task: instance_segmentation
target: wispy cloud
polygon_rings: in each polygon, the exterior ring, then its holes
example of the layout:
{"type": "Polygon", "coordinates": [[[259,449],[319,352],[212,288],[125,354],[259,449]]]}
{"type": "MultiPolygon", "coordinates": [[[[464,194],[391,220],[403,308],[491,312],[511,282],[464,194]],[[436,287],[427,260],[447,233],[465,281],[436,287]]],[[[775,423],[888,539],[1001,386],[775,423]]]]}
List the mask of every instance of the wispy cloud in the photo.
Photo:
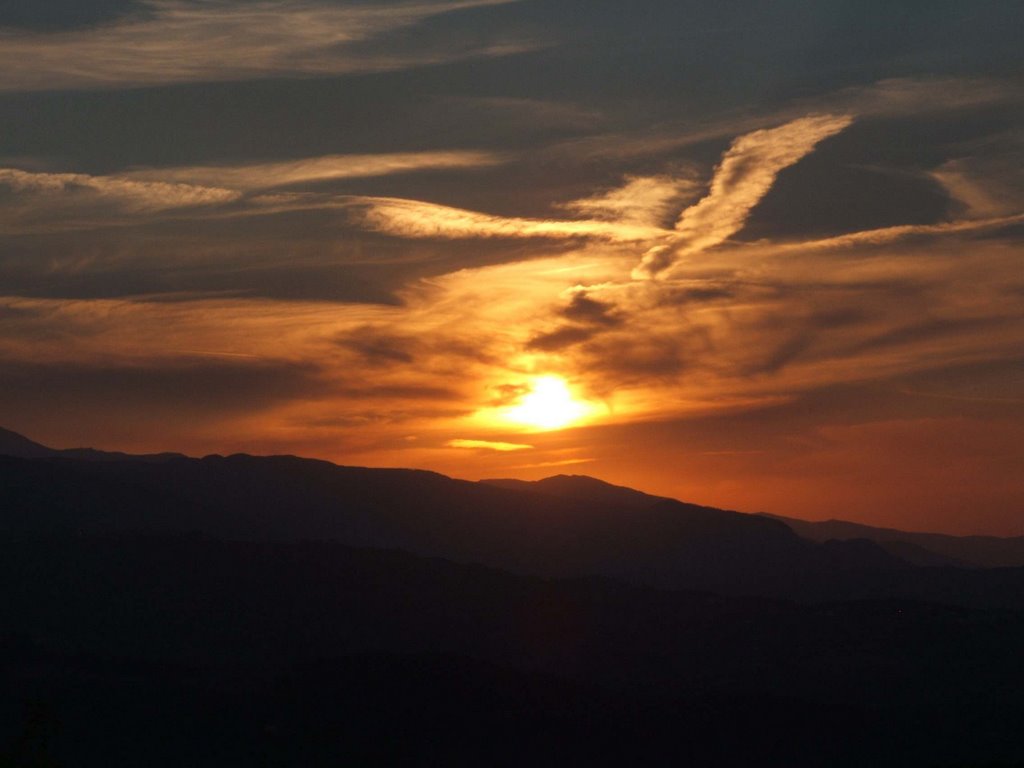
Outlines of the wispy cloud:
{"type": "Polygon", "coordinates": [[[852,86],[833,93],[799,100],[767,113],[741,112],[713,119],[680,121],[622,132],[598,133],[557,143],[543,150],[543,155],[561,163],[574,162],[584,164],[612,161],[625,161],[667,154],[706,142],[749,133],[796,120],[812,113],[851,114],[863,119],[935,115],[942,112],[975,109],[1021,101],[1021,88],[1017,82],[978,78],[907,77],[883,79],[868,85],[852,86]]]}
{"type": "Polygon", "coordinates": [[[1024,208],[1024,173],[1020,172],[1024,164],[1024,149],[1013,152],[996,154],[985,162],[980,162],[974,158],[960,158],[943,163],[930,174],[960,206],[962,215],[970,219],[981,219],[1002,216],[1024,208]]]}
{"type": "Polygon", "coordinates": [[[619,242],[649,241],[668,233],[656,226],[614,221],[586,220],[535,219],[497,216],[414,200],[380,197],[351,197],[348,201],[354,219],[365,228],[402,237],[437,238],[553,238],[557,239],[594,238],[619,242]]]}
{"type": "Polygon", "coordinates": [[[627,177],[624,185],[594,196],[565,203],[561,207],[592,217],[578,220],[502,217],[415,200],[379,197],[355,197],[348,199],[357,223],[368,229],[403,237],[422,238],[522,238],[535,237],[559,239],[590,238],[623,243],[646,243],[650,247],[632,276],[637,280],[659,276],[682,255],[696,253],[720,244],[742,228],[752,210],[771,188],[779,172],[807,156],[821,141],[846,129],[853,121],[853,116],[828,114],[803,117],[771,129],[758,130],[737,138],[716,167],[708,194],[684,211],[673,229],[664,229],[663,220],[694,196],[699,186],[692,173],[674,176],[627,177]]]}
{"type": "Polygon", "coordinates": [[[515,465],[508,468],[510,469],[538,469],[562,467],[593,463],[597,460],[593,458],[578,458],[574,459],[570,459],[546,461],[526,464],[515,465]]]}
{"type": "Polygon", "coordinates": [[[661,227],[680,207],[694,198],[702,187],[700,181],[695,172],[682,176],[628,176],[624,185],[590,197],[563,204],[562,208],[600,220],[605,220],[651,227],[661,227]]]}
{"type": "MultiPolygon", "coordinates": [[[[914,237],[930,237],[978,232],[994,231],[1024,222],[1024,212],[1007,216],[973,219],[966,219],[933,224],[903,225],[854,232],[827,238],[774,244],[770,246],[776,253],[819,252],[831,249],[882,245],[914,237]]],[[[764,246],[754,243],[750,248],[755,249],[764,246]]]]}
{"type": "Polygon", "coordinates": [[[532,445],[524,444],[465,439],[452,439],[445,444],[449,447],[463,449],[469,449],[488,450],[500,452],[512,452],[533,449],[532,445]]]}
{"type": "Polygon", "coordinates": [[[738,138],[726,153],[715,171],[709,194],[683,213],[676,225],[676,239],[671,245],[658,246],[647,253],[632,275],[638,279],[654,277],[668,269],[679,256],[699,252],[720,244],[741,229],[751,211],[772,187],[779,172],[797,162],[811,152],[821,141],[842,131],[854,121],[851,115],[818,115],[795,120],[777,128],[757,131],[738,138]]]}
{"type": "Polygon", "coordinates": [[[35,173],[9,168],[0,168],[0,184],[19,194],[68,197],[77,196],[81,199],[113,201],[130,210],[141,212],[232,202],[241,196],[240,191],[218,187],[162,181],[145,181],[115,176],[95,176],[84,174],[62,173],[35,173]]]}
{"type": "Polygon", "coordinates": [[[274,190],[278,188],[344,179],[366,178],[443,169],[469,169],[489,167],[504,161],[498,154],[477,151],[447,150],[384,154],[335,155],[278,162],[151,169],[131,169],[111,175],[36,172],[13,168],[0,168],[0,188],[6,187],[14,193],[12,199],[0,202],[0,220],[4,220],[10,231],[41,231],[74,229],[138,223],[153,215],[213,216],[212,208],[222,208],[221,215],[264,215],[281,211],[342,207],[347,203],[329,195],[274,190]]]}
{"type": "Polygon", "coordinates": [[[187,82],[222,81],[298,75],[314,76],[389,70],[473,56],[500,55],[523,49],[515,44],[458,48],[447,54],[428,52],[397,55],[358,50],[355,46],[438,15],[469,8],[504,4],[515,0],[433,0],[380,4],[334,3],[303,0],[258,0],[251,2],[164,0],[146,0],[142,5],[146,13],[129,15],[115,22],[79,30],[43,33],[7,30],[0,33],[0,91],[113,88],[187,82]]]}
{"type": "Polygon", "coordinates": [[[978,78],[934,77],[903,77],[882,79],[868,86],[855,86],[840,90],[825,101],[827,107],[837,111],[851,111],[863,117],[899,117],[983,107],[1009,101],[1019,101],[1021,97],[1019,85],[1006,81],[978,78]]]}
{"type": "Polygon", "coordinates": [[[0,198],[0,224],[8,234],[49,232],[99,228],[136,223],[167,215],[198,215],[200,211],[222,208],[237,203],[243,196],[241,191],[221,187],[161,181],[146,181],[119,176],[99,176],[77,173],[35,173],[12,168],[0,168],[0,191],[10,190],[0,198]]]}
{"type": "Polygon", "coordinates": [[[481,168],[495,165],[503,161],[496,153],[477,151],[449,150],[399,153],[343,155],[332,155],[277,162],[225,165],[197,166],[130,170],[121,175],[126,179],[220,186],[245,191],[343,179],[366,178],[428,170],[481,168]]]}

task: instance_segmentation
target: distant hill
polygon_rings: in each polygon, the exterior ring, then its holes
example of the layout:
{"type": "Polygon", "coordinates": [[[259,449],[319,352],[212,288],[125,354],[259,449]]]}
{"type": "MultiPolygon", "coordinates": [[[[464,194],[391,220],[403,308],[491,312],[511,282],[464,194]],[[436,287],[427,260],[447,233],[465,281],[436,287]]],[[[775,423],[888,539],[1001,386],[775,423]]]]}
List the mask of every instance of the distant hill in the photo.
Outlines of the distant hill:
{"type": "MultiPolygon", "coordinates": [[[[873,542],[890,555],[913,565],[928,567],[952,566],[973,568],[1024,567],[1024,537],[1007,538],[984,536],[954,536],[942,534],[904,531],[870,526],[838,520],[816,522],[762,513],[763,517],[781,521],[803,538],[816,542],[865,540],[873,542]]],[[[613,485],[591,477],[574,475],[559,475],[536,481],[509,479],[484,480],[483,482],[510,489],[533,492],[562,498],[636,508],[665,500],[627,487],[613,485]]]]}
{"type": "Polygon", "coordinates": [[[142,455],[103,451],[90,448],[54,449],[35,442],[15,432],[0,428],[0,456],[8,456],[22,458],[62,457],[93,461],[127,461],[158,462],[178,458],[183,458],[183,454],[175,453],[143,454],[142,455]]]}
{"type": "Polygon", "coordinates": [[[19,434],[6,429],[0,428],[0,455],[12,456],[24,458],[37,458],[56,455],[60,452],[34,442],[19,434]]]}
{"type": "Polygon", "coordinates": [[[831,520],[816,522],[771,515],[764,516],[783,522],[801,536],[813,541],[867,539],[875,542],[892,554],[919,565],[953,565],[967,567],[1024,567],[1024,536],[1006,538],[987,536],[955,536],[933,533],[912,532],[864,525],[840,520],[831,520]]]}

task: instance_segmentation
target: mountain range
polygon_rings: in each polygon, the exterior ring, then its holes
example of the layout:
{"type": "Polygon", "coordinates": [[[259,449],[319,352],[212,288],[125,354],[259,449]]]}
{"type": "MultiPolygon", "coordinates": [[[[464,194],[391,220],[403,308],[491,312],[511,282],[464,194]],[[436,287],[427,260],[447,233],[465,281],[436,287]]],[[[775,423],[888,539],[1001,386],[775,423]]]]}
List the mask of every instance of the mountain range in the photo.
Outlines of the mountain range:
{"type": "Polygon", "coordinates": [[[53,450],[9,431],[0,436],[0,765],[171,766],[394,764],[511,765],[560,763],[833,766],[961,766],[1023,760],[1024,569],[1015,558],[1019,540],[906,533],[837,522],[811,523],[688,504],[579,476],[468,482],[425,471],[347,467],[289,456],[133,456],[87,449],[53,450]]]}
{"type": "Polygon", "coordinates": [[[461,481],[426,471],[349,467],[289,456],[210,456],[196,459],[172,453],[136,456],[86,449],[54,450],[11,432],[0,433],[0,477],[6,510],[0,521],[0,530],[12,536],[42,533],[115,534],[177,534],[194,532],[229,540],[329,540],[356,547],[388,548],[540,576],[617,578],[643,585],[802,599],[905,596],[974,604],[1017,600],[992,589],[992,581],[1017,579],[1024,562],[1024,538],[964,537],[898,532],[841,522],[817,523],[721,510],[654,496],[587,477],[561,475],[534,482],[515,480],[461,481]]]}

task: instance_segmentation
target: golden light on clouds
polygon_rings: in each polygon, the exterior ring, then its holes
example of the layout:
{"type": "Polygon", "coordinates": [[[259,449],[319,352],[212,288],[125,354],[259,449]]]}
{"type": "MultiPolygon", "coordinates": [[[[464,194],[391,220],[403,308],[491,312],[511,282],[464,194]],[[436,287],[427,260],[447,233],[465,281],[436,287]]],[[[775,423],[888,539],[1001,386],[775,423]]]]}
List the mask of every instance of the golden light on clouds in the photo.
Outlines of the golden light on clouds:
{"type": "MultiPolygon", "coordinates": [[[[1011,238],[1024,216],[1012,179],[990,178],[982,161],[947,162],[932,174],[960,213],[932,220],[752,239],[742,231],[781,173],[853,127],[855,117],[836,110],[738,134],[713,167],[669,163],[576,185],[542,207],[466,210],[455,176],[434,200],[381,196],[404,183],[416,195],[426,172],[507,172],[519,162],[514,153],[455,150],[345,155],[111,170],[101,175],[0,168],[0,224],[5,231],[55,238],[46,279],[72,296],[0,294],[0,377],[16,427],[53,444],[84,443],[102,430],[105,446],[138,451],[287,452],[358,464],[424,467],[463,477],[540,476],[555,467],[586,463],[588,473],[651,490],[740,508],[772,500],[769,481],[789,443],[773,452],[759,447],[757,414],[888,380],[910,389],[915,376],[956,403],[1006,404],[1020,400],[1005,383],[982,396],[942,379],[944,369],[1017,360],[1022,345],[1020,251],[1011,238]],[[177,293],[75,297],[79,272],[121,269],[138,281],[156,275],[177,293]],[[400,274],[379,297],[352,300],[334,295],[330,276],[400,274]],[[185,278],[215,268],[213,282],[267,273],[247,291],[189,290],[185,278]],[[672,454],[685,457],[694,474],[679,479],[658,444],[690,429],[701,438],[678,438],[672,454]],[[59,234],[74,227],[101,244],[65,257],[59,234]],[[268,281],[312,269],[323,283],[297,292],[268,281]],[[316,239],[324,221],[345,234],[333,248],[316,239]],[[729,418],[724,437],[686,425],[729,418]],[[346,182],[377,177],[368,191],[346,182]],[[79,433],[66,437],[69,410],[79,433]],[[102,243],[118,243],[112,255],[102,256],[102,243]],[[744,479],[758,476],[756,499],[744,479]],[[111,407],[123,417],[108,425],[111,407]]],[[[797,505],[790,476],[775,496],[797,505]]],[[[824,438],[803,426],[809,453],[824,438]]]]}
{"type": "Polygon", "coordinates": [[[532,445],[495,441],[491,441],[467,439],[453,439],[446,443],[447,447],[462,449],[471,449],[488,450],[500,452],[512,452],[533,449],[532,445]]]}

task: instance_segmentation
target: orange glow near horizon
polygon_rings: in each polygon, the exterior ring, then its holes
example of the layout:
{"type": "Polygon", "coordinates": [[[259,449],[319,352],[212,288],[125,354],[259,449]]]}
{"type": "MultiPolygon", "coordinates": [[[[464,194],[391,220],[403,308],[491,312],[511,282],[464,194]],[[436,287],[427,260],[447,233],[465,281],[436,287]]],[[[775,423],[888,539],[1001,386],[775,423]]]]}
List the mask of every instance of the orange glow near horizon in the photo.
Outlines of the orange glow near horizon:
{"type": "Polygon", "coordinates": [[[499,409],[498,415],[500,420],[524,427],[532,431],[553,431],[565,428],[580,422],[594,411],[593,406],[577,398],[573,393],[568,384],[562,377],[550,374],[536,377],[529,386],[529,391],[520,398],[514,405],[499,409]]]}
{"type": "MultiPolygon", "coordinates": [[[[1022,534],[1024,407],[1020,391],[1024,322],[1020,268],[1024,195],[995,169],[1012,166],[1016,146],[977,163],[953,156],[929,173],[912,173],[927,206],[815,221],[822,169],[847,155],[817,149],[824,141],[863,141],[843,138],[865,103],[890,103],[891,84],[840,108],[838,96],[779,125],[780,113],[723,122],[715,135],[733,140],[713,165],[703,150],[671,150],[646,134],[595,171],[590,147],[565,166],[565,180],[513,170],[525,155],[451,147],[409,153],[384,142],[376,154],[270,155],[256,163],[195,156],[179,167],[127,166],[99,176],[63,169],[0,167],[0,239],[14,237],[0,266],[9,283],[0,294],[0,425],[57,447],[86,445],[129,452],[296,454],[352,465],[423,468],[462,478],[541,477],[572,465],[611,482],[714,506],[810,517],[828,516],[905,529],[1022,534]],[[479,184],[495,185],[478,210],[451,207],[479,184]],[[796,173],[773,195],[779,175],[816,153],[817,170],[796,173]],[[460,169],[433,188],[425,174],[460,169]],[[768,223],[792,195],[793,214],[768,223]],[[938,206],[938,183],[949,198],[938,206]]],[[[934,85],[920,84],[913,103],[934,103],[934,85]]],[[[568,144],[537,149],[560,158],[568,144]]]]}

